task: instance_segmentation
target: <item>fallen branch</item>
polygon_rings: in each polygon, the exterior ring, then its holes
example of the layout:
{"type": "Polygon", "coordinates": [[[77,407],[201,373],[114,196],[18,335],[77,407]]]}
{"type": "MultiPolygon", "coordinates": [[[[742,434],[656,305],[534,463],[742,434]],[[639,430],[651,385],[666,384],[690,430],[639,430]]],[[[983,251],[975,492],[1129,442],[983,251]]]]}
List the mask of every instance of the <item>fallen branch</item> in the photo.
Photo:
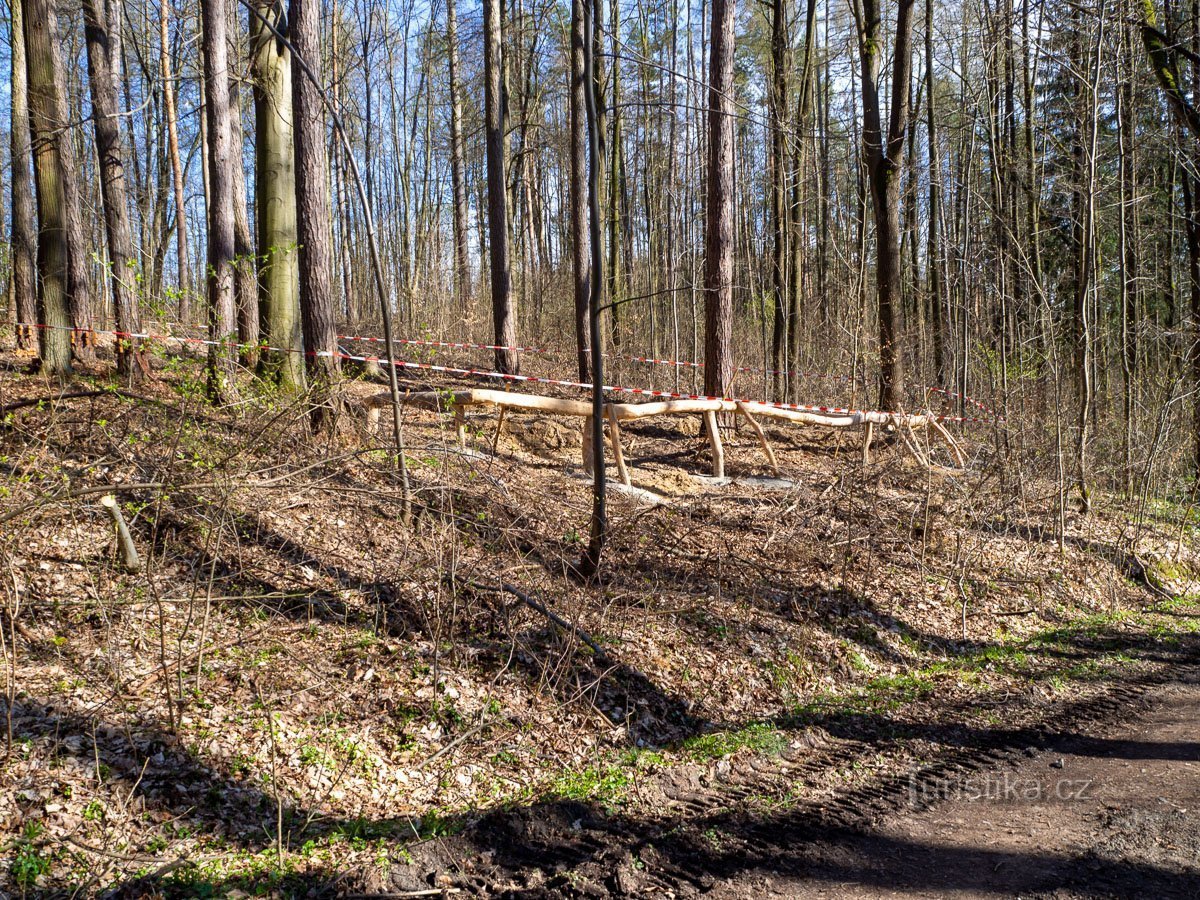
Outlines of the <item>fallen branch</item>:
{"type": "Polygon", "coordinates": [[[596,659],[601,662],[610,662],[608,655],[589,634],[551,610],[520,589],[506,582],[500,582],[498,587],[464,579],[457,579],[447,574],[444,579],[453,587],[460,583],[478,591],[490,593],[506,593],[515,597],[530,608],[542,615],[561,628],[569,632],[591,648],[596,659]]]}

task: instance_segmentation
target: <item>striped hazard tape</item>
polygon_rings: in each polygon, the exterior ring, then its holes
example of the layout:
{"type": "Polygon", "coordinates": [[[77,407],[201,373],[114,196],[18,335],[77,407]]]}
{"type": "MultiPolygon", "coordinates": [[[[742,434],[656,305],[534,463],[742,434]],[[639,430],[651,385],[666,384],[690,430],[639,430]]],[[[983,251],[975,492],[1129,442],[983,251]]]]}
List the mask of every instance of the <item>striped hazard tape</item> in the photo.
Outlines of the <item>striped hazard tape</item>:
{"type": "MultiPolygon", "coordinates": [[[[124,339],[179,343],[200,346],[215,346],[233,349],[252,349],[282,353],[295,353],[324,358],[330,357],[367,363],[388,364],[386,357],[325,351],[305,351],[294,348],[279,348],[266,343],[241,344],[232,339],[223,340],[147,332],[125,332],[113,330],[82,329],[69,326],[53,326],[38,324],[30,327],[42,329],[53,328],[98,336],[103,335],[124,339]]],[[[601,391],[662,399],[703,400],[718,400],[729,402],[753,403],[779,409],[834,415],[889,416],[904,415],[896,411],[865,410],[825,405],[796,404],[747,398],[717,397],[709,395],[616,385],[601,385],[601,391]]],[[[393,360],[397,368],[434,372],[454,376],[507,381],[513,383],[541,384],[590,391],[594,387],[591,383],[540,376],[505,373],[492,370],[460,367],[406,360],[393,360]]],[[[992,420],[968,416],[938,415],[933,417],[938,422],[992,424],[992,420]]]]}

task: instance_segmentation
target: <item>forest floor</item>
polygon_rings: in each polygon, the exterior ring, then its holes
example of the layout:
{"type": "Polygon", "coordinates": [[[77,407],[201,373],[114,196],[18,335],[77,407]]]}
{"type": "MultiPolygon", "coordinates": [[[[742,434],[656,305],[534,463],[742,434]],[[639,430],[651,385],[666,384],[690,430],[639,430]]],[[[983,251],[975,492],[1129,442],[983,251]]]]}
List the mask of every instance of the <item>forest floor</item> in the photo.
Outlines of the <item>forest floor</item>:
{"type": "MultiPolygon", "coordinates": [[[[1200,517],[1190,505],[1098,494],[1093,512],[1059,517],[1056,485],[1000,459],[988,428],[963,432],[972,457],[965,477],[930,474],[895,444],[864,465],[858,437],[795,427],[768,427],[781,472],[768,469],[749,430],[730,434],[724,483],[708,478],[707,445],[690,419],[633,422],[623,430],[635,490],[611,492],[612,533],[602,584],[582,584],[570,574],[586,540],[591,488],[579,470],[579,423],[552,417],[472,417],[468,451],[458,451],[448,416],[408,409],[404,425],[417,517],[406,526],[388,434],[369,435],[351,401],[332,436],[310,437],[300,401],[245,383],[241,402],[218,410],[205,405],[200,361],[158,352],[153,381],[124,390],[102,361],[63,391],[26,371],[29,360],[0,339],[0,598],[3,602],[5,747],[0,795],[0,887],[18,896],[335,896],[881,896],[1129,896],[1133,884],[1156,896],[1194,896],[1200,872],[1194,821],[1200,762],[1194,727],[1200,700],[1200,603],[1193,601],[1200,517]],[[102,494],[114,484],[144,564],[140,574],[122,572],[102,494]],[[508,584],[586,632],[602,654],[501,587],[508,584]]],[[[349,383],[349,400],[379,386],[349,383]]]]}

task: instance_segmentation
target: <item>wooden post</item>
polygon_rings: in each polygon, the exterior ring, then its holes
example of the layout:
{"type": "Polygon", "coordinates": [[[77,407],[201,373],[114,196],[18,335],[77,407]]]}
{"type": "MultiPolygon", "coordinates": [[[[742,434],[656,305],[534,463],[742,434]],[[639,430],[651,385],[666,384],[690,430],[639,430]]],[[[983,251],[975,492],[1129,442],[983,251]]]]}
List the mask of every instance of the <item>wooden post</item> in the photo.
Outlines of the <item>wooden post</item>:
{"type": "Polygon", "coordinates": [[[767,439],[764,431],[760,424],[753,418],[743,402],[737,401],[737,407],[739,411],[749,424],[757,436],[763,451],[773,471],[778,475],[779,469],[775,455],[767,439]]]}
{"type": "Polygon", "coordinates": [[[582,459],[584,471],[589,475],[594,474],[593,443],[592,435],[593,423],[593,416],[588,416],[584,418],[584,423],[582,433],[582,459]]]}
{"type": "Polygon", "coordinates": [[[610,404],[607,408],[610,432],[610,441],[613,447],[614,457],[620,479],[623,484],[627,486],[632,483],[624,460],[620,437],[620,431],[615,408],[610,404]]]}
{"type": "Polygon", "coordinates": [[[504,423],[506,410],[506,407],[501,407],[498,415],[495,433],[493,438],[491,450],[493,456],[496,455],[498,444],[504,423]]]}
{"type": "Polygon", "coordinates": [[[716,414],[713,410],[704,411],[704,419],[711,446],[713,459],[713,477],[718,478],[724,478],[724,455],[723,446],[718,427],[716,414]]]}
{"type": "Polygon", "coordinates": [[[870,465],[871,459],[870,453],[874,430],[874,422],[868,421],[865,426],[862,453],[862,461],[864,466],[870,465]]]}
{"type": "Polygon", "coordinates": [[[460,404],[456,403],[453,408],[456,431],[456,439],[460,449],[466,449],[466,435],[464,407],[460,404]]]}

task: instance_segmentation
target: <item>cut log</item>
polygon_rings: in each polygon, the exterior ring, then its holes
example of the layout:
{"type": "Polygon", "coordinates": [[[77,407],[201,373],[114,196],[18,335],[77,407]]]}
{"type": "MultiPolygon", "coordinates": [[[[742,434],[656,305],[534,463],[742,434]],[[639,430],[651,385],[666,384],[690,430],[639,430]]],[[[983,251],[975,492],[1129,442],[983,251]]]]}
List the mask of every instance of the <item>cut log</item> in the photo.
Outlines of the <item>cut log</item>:
{"type": "Polygon", "coordinates": [[[114,523],[119,553],[123,569],[128,573],[135,574],[141,571],[140,558],[125,520],[121,511],[119,503],[114,495],[109,494],[102,497],[99,502],[109,513],[114,523]]]}

